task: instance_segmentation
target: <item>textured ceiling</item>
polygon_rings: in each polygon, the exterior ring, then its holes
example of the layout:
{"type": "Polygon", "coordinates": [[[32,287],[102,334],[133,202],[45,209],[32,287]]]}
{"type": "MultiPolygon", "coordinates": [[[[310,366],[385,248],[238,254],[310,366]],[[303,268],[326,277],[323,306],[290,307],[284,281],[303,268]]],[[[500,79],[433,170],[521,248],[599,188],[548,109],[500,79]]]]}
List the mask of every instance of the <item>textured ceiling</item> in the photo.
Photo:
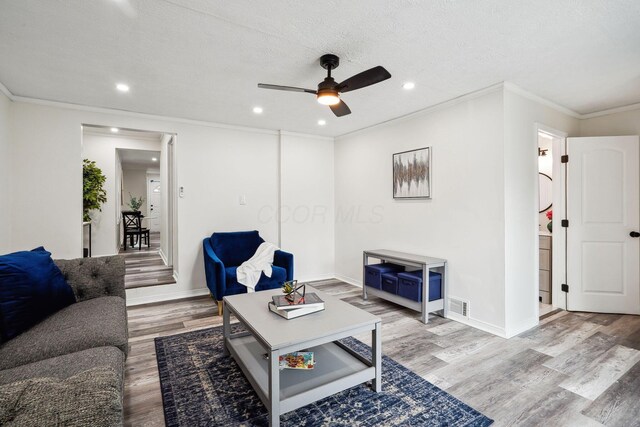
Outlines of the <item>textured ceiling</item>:
{"type": "Polygon", "coordinates": [[[165,0],[0,0],[0,80],[14,95],[222,123],[336,136],[394,118],[506,80],[582,114],[640,102],[640,0],[430,0],[363,0],[314,2],[295,0],[245,1],[165,0]],[[394,77],[382,83],[342,95],[354,113],[338,119],[309,94],[272,91],[256,88],[258,82],[314,88],[326,73],[316,62],[323,53],[337,53],[342,63],[333,76],[339,81],[370,67],[383,64],[394,77]],[[122,80],[132,86],[128,95],[115,92],[114,85],[122,80]],[[400,87],[406,79],[417,83],[414,91],[405,91],[400,87]],[[260,117],[251,112],[254,105],[262,106],[265,112],[260,117]],[[317,119],[326,119],[327,125],[319,128],[317,119]]]}

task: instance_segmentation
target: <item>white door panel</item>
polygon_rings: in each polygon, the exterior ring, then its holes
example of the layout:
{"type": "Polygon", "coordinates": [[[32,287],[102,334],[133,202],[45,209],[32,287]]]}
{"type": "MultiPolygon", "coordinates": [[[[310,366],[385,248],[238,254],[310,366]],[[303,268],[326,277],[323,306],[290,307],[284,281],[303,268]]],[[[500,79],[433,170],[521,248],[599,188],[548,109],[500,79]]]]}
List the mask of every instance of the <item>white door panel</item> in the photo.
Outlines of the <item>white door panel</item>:
{"type": "Polygon", "coordinates": [[[640,240],[630,236],[630,232],[640,230],[640,206],[639,140],[637,136],[623,137],[567,138],[567,152],[569,159],[567,166],[567,217],[569,221],[567,232],[567,281],[569,285],[568,310],[618,313],[640,314],[640,240]]]}
{"type": "Polygon", "coordinates": [[[149,230],[153,232],[159,232],[161,225],[161,194],[160,175],[147,175],[147,189],[148,213],[147,217],[149,230]]]}

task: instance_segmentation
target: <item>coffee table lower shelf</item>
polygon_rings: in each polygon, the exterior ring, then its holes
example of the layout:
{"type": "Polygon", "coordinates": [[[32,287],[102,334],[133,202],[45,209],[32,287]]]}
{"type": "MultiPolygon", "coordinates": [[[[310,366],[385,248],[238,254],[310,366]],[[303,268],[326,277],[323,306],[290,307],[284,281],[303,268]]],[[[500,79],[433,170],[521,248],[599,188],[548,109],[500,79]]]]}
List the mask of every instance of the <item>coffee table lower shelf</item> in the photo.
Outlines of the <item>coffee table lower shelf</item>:
{"type": "MultiPolygon", "coordinates": [[[[368,361],[340,343],[330,342],[304,350],[313,351],[316,365],[313,370],[298,370],[286,369],[280,370],[274,374],[279,376],[280,391],[279,402],[279,413],[283,414],[344,390],[376,378],[375,367],[368,361]]],[[[269,392],[269,361],[266,355],[266,351],[250,334],[242,337],[226,339],[227,348],[238,364],[260,398],[267,408],[271,407],[269,392]]]]}

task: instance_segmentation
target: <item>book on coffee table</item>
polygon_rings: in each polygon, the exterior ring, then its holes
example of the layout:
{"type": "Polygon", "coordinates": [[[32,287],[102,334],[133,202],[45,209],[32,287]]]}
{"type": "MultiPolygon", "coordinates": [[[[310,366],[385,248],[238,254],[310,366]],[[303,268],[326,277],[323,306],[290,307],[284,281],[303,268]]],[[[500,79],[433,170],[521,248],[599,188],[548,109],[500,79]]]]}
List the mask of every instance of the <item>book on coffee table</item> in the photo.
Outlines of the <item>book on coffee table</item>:
{"type": "Polygon", "coordinates": [[[300,351],[279,356],[279,369],[286,369],[309,370],[314,368],[315,363],[314,356],[314,352],[306,351],[300,351]]]}
{"type": "Polygon", "coordinates": [[[291,319],[295,318],[309,314],[321,311],[325,309],[324,304],[320,306],[304,307],[306,306],[299,307],[295,309],[285,310],[278,309],[273,302],[268,302],[269,310],[282,317],[286,319],[291,319]]]}
{"type": "Polygon", "coordinates": [[[317,293],[306,293],[303,297],[299,297],[293,302],[288,300],[285,295],[278,295],[272,296],[273,303],[278,310],[290,310],[304,308],[309,308],[314,307],[324,309],[324,301],[318,297],[317,293]]]}

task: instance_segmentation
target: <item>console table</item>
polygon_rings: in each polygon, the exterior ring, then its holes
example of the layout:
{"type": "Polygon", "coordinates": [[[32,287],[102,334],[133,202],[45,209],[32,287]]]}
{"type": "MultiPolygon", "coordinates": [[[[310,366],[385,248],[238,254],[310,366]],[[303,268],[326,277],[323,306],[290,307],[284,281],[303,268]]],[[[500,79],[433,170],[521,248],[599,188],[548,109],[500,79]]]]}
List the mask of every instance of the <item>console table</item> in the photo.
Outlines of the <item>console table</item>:
{"type": "Polygon", "coordinates": [[[443,309],[443,315],[446,319],[448,311],[446,302],[448,293],[447,279],[448,281],[447,262],[445,259],[436,258],[384,249],[378,249],[376,250],[367,250],[363,251],[363,299],[366,300],[369,294],[395,303],[422,313],[422,323],[428,323],[428,313],[443,309]],[[386,262],[390,262],[408,267],[417,268],[422,269],[422,301],[418,302],[387,292],[366,286],[364,282],[366,273],[365,266],[369,264],[369,258],[373,258],[386,262]],[[442,298],[434,301],[429,301],[429,272],[432,270],[442,275],[442,298]]]}

